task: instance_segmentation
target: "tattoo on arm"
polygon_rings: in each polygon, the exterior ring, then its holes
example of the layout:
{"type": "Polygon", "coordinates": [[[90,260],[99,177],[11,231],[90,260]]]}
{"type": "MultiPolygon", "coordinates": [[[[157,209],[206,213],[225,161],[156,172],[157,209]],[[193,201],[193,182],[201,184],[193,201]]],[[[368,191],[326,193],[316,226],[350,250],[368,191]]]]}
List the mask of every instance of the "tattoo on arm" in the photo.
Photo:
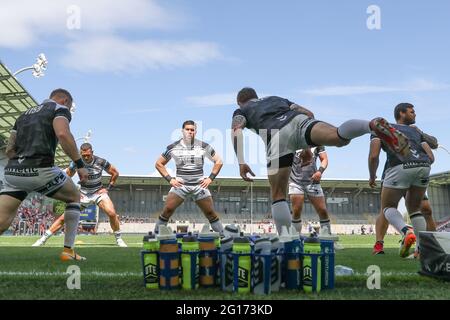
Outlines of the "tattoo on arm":
{"type": "Polygon", "coordinates": [[[290,107],[290,109],[306,115],[312,118],[314,118],[314,114],[309,110],[301,106],[296,104],[292,104],[290,107]]]}

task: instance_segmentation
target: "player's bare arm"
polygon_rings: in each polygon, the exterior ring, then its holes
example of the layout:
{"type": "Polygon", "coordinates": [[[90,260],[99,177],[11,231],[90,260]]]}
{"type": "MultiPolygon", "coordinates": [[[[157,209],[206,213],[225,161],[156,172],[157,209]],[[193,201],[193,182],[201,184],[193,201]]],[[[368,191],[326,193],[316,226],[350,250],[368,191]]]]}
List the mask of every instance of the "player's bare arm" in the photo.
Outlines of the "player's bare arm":
{"type": "Polygon", "coordinates": [[[320,154],[319,152],[320,165],[319,170],[315,172],[311,178],[313,181],[320,182],[322,177],[323,172],[325,171],[328,166],[328,157],[326,152],[321,152],[320,154]]]}
{"type": "Polygon", "coordinates": [[[214,163],[214,165],[212,169],[212,171],[209,177],[205,178],[200,185],[203,188],[208,188],[208,187],[219,173],[223,165],[223,162],[220,156],[216,153],[211,159],[214,163]]]}
{"type": "Polygon", "coordinates": [[[369,185],[372,189],[376,187],[376,172],[378,168],[379,164],[379,157],[381,150],[381,140],[377,138],[371,139],[370,148],[368,162],[370,179],[369,177],[369,185]]]}
{"type": "Polygon", "coordinates": [[[104,170],[109,174],[111,175],[109,183],[107,189],[108,190],[112,189],[112,188],[115,184],[118,177],[119,177],[119,173],[116,167],[111,164],[107,170],[104,170]]]}
{"type": "Polygon", "coordinates": [[[290,107],[290,109],[298,112],[302,114],[304,114],[311,118],[314,118],[314,116],[313,112],[312,112],[306,108],[301,106],[297,104],[292,104],[290,107]]]}
{"type": "Polygon", "coordinates": [[[15,148],[16,136],[16,131],[12,130],[10,133],[10,137],[9,137],[5,152],[7,157],[10,159],[14,157],[16,154],[15,148]]]}
{"type": "Polygon", "coordinates": [[[86,169],[82,167],[82,161],[73,136],[70,130],[69,126],[69,122],[66,118],[62,117],[56,117],[53,121],[53,127],[56,135],[62,148],[67,155],[76,163],[78,168],[77,171],[81,182],[87,181],[88,174],[86,169]]]}
{"type": "Polygon", "coordinates": [[[422,137],[428,144],[431,149],[437,149],[439,145],[436,137],[429,135],[425,133],[415,125],[410,125],[410,127],[412,127],[416,129],[422,136],[422,137]]]}
{"type": "Polygon", "coordinates": [[[237,157],[240,169],[240,175],[244,181],[254,181],[248,177],[247,174],[255,175],[247,164],[245,163],[243,149],[243,134],[242,130],[244,129],[246,124],[246,120],[244,116],[240,115],[233,116],[232,125],[232,139],[233,143],[234,151],[237,157]]]}
{"type": "Polygon", "coordinates": [[[155,167],[161,175],[162,177],[166,178],[172,187],[180,187],[183,185],[174,177],[170,177],[170,176],[165,166],[168,162],[168,160],[162,156],[160,156],[157,160],[155,164],[155,167]]]}
{"type": "Polygon", "coordinates": [[[422,144],[421,144],[424,150],[427,154],[430,159],[432,165],[434,163],[435,159],[434,155],[431,149],[431,146],[426,142],[422,142],[422,144]]]}

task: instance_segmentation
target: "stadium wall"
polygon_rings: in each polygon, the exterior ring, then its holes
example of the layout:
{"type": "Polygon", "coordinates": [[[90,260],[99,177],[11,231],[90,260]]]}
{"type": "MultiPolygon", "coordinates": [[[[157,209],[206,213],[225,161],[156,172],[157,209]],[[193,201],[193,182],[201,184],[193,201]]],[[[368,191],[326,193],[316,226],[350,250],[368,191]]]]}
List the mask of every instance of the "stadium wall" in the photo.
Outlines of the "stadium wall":
{"type": "Polygon", "coordinates": [[[450,218],[450,183],[445,185],[431,185],[428,189],[428,194],[429,198],[433,211],[433,216],[436,221],[441,221],[450,218]]]}
{"type": "MultiPolygon", "coordinates": [[[[214,202],[215,208],[224,222],[232,222],[251,219],[255,221],[271,218],[271,206],[270,189],[266,179],[255,182],[253,188],[253,199],[250,184],[241,182],[234,178],[217,178],[210,187],[214,202]]],[[[327,206],[333,222],[348,223],[374,223],[376,216],[380,210],[380,194],[378,189],[373,190],[368,187],[367,181],[323,181],[322,186],[326,195],[327,206]]],[[[166,181],[158,177],[120,177],[114,189],[110,191],[110,196],[114,203],[117,211],[123,218],[143,218],[148,223],[155,222],[163,208],[165,199],[170,188],[166,181]]],[[[189,199],[184,202],[174,215],[174,219],[187,220],[200,223],[204,222],[204,217],[193,201],[189,199]]],[[[310,202],[306,200],[303,213],[303,220],[318,220],[317,216],[310,202]]],[[[107,222],[105,214],[101,214],[100,221],[107,222]]],[[[109,177],[104,177],[105,185],[109,181],[109,177]]]]}

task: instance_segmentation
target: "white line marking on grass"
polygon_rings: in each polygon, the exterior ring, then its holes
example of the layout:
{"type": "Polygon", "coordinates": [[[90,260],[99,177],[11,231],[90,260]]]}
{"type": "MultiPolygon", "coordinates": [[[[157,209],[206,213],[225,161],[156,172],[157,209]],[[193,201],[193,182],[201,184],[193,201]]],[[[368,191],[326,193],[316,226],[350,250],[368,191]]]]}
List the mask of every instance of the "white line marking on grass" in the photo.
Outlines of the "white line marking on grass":
{"type": "MultiPolygon", "coordinates": [[[[59,276],[66,277],[68,273],[62,272],[54,272],[32,271],[23,272],[19,271],[0,271],[0,276],[27,276],[40,277],[59,276]]],[[[136,276],[142,277],[143,275],[142,273],[130,272],[112,272],[90,271],[84,271],[81,276],[86,276],[109,277],[138,277],[136,276]]]]}

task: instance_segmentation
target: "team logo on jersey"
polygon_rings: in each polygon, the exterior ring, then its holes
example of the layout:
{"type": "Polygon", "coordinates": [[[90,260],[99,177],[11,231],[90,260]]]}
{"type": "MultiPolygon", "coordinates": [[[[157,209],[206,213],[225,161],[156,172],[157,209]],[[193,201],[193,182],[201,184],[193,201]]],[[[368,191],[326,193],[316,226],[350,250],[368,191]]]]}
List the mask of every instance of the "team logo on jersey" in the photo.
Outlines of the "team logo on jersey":
{"type": "Polygon", "coordinates": [[[278,119],[280,121],[285,121],[287,118],[287,116],[285,115],[275,118],[278,119]]]}

